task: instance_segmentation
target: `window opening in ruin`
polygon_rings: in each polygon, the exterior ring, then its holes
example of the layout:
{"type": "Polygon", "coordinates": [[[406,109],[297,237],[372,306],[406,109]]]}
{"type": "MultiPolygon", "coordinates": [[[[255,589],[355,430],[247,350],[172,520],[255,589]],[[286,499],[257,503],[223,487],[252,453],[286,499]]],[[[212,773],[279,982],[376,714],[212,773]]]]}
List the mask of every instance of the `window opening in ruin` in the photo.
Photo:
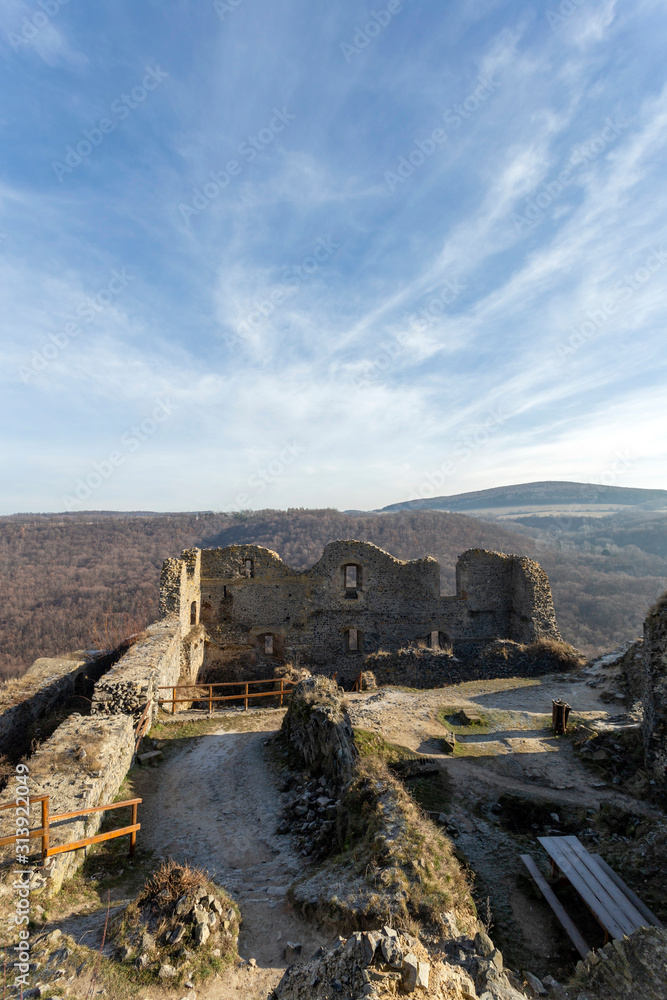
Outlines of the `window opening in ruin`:
{"type": "Polygon", "coordinates": [[[360,649],[360,634],[358,629],[354,628],[350,628],[347,632],[347,652],[358,652],[360,649]]]}
{"type": "Polygon", "coordinates": [[[246,559],[244,566],[244,575],[248,578],[254,577],[254,561],[251,559],[246,559]]]}
{"type": "Polygon", "coordinates": [[[197,602],[193,601],[191,604],[190,613],[190,624],[193,625],[197,624],[197,602]]]}
{"type": "Polygon", "coordinates": [[[227,589],[226,585],[223,585],[223,598],[226,598],[227,596],[227,589]]]}
{"type": "Polygon", "coordinates": [[[266,634],[264,638],[264,651],[265,655],[274,655],[274,638],[273,634],[266,634]]]}
{"type": "Polygon", "coordinates": [[[429,640],[428,644],[430,648],[435,649],[440,648],[440,634],[438,630],[429,632],[429,640]]]}
{"type": "Polygon", "coordinates": [[[345,598],[358,598],[358,590],[361,588],[361,567],[355,564],[346,564],[343,568],[344,578],[345,598]]]}

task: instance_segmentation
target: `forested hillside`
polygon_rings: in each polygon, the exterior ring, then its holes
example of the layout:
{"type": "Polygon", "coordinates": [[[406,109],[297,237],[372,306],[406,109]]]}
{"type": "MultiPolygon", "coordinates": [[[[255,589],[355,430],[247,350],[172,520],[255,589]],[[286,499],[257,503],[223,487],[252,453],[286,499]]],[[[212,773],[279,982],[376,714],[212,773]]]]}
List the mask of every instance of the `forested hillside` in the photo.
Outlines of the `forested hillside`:
{"type": "Polygon", "coordinates": [[[318,559],[326,542],[341,538],[367,539],[402,559],[432,555],[442,564],[442,593],[454,593],[454,566],[459,553],[473,546],[526,555],[541,561],[551,580],[559,623],[564,637],[590,654],[610,647],[639,633],[647,608],[667,585],[667,560],[654,522],[637,535],[653,551],[646,552],[635,544],[619,545],[613,538],[635,538],[628,523],[618,524],[617,536],[610,517],[593,529],[556,519],[548,528],[532,523],[514,526],[438,511],[411,511],[392,514],[352,516],[332,510],[290,510],[241,514],[120,514],[26,515],[0,518],[0,670],[4,676],[21,673],[37,656],[107,644],[156,618],[159,572],[163,559],[193,545],[214,546],[250,541],[274,549],[294,568],[307,568],[318,559]]]}

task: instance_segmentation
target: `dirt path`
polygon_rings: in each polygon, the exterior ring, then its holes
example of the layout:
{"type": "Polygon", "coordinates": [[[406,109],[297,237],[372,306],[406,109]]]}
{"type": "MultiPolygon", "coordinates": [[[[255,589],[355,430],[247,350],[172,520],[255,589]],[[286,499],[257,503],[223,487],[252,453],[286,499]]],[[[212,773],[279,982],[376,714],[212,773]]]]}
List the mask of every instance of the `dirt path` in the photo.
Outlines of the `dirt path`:
{"type": "Polygon", "coordinates": [[[293,850],[291,838],[274,833],[282,800],[266,762],[264,742],[276,731],[265,728],[258,732],[220,732],[192,741],[155,772],[156,780],[152,793],[144,796],[142,807],[142,842],[159,855],[202,867],[239,902],[243,920],[238,950],[245,959],[256,959],[257,969],[231,974],[197,993],[200,998],[234,996],[264,996],[277,984],[287,964],[282,957],[286,941],[301,942],[305,959],[330,939],[299,919],[285,898],[286,890],[303,866],[303,859],[293,850]]]}

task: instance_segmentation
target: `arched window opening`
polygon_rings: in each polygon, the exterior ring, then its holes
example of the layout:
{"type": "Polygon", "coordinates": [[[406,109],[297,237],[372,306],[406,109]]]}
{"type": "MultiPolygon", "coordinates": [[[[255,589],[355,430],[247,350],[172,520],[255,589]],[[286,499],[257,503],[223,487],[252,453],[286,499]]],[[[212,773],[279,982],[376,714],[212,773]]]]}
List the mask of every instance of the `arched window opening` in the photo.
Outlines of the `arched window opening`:
{"type": "Polygon", "coordinates": [[[192,601],[190,609],[190,625],[197,625],[197,601],[192,601]]]}
{"type": "Polygon", "coordinates": [[[244,566],[244,574],[246,578],[250,578],[254,577],[254,561],[249,558],[245,559],[244,566]]]}
{"type": "Polygon", "coordinates": [[[264,651],[265,655],[274,655],[274,638],[273,634],[266,634],[264,637],[264,651]]]}

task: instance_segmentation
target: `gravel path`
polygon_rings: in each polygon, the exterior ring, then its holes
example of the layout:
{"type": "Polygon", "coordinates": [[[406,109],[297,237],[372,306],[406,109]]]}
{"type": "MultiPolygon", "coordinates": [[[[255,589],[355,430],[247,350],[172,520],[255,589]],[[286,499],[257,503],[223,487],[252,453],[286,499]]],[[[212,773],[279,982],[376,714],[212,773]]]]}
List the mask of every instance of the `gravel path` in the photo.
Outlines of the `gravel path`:
{"type": "Polygon", "coordinates": [[[154,793],[143,796],[141,841],[160,855],[202,867],[239,902],[243,921],[239,943],[240,955],[257,962],[252,989],[267,991],[278,982],[286,965],[282,954],[287,940],[301,942],[305,959],[329,939],[299,919],[285,898],[288,887],[303,867],[303,859],[293,850],[291,838],[275,834],[281,798],[265,759],[265,741],[275,730],[257,732],[220,732],[197,739],[166,762],[156,773],[154,793]]]}

